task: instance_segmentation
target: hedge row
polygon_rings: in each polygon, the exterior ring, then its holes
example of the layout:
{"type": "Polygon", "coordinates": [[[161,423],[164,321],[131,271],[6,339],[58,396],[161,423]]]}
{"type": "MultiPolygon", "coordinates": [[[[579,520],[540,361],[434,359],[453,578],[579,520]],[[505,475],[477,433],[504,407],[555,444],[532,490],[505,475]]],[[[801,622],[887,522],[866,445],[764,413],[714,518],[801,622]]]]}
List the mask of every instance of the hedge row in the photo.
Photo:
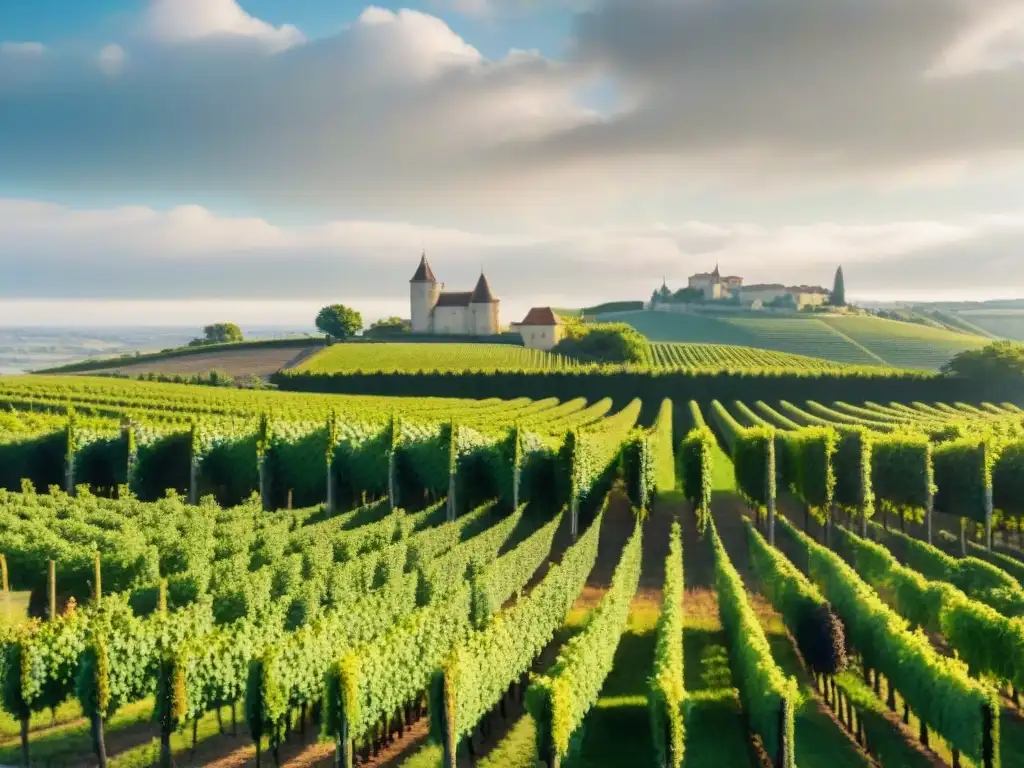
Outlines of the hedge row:
{"type": "Polygon", "coordinates": [[[1024,616],[1024,590],[1019,582],[1003,569],[976,557],[953,558],[935,547],[899,532],[872,525],[870,531],[873,538],[890,550],[904,564],[930,580],[950,583],[969,597],[985,604],[1008,616],[1024,616]]]}
{"type": "Polygon", "coordinates": [[[837,554],[813,541],[783,518],[779,518],[780,528],[806,560],[809,576],[845,623],[849,643],[860,652],[866,669],[873,669],[884,675],[926,726],[936,732],[954,748],[978,764],[993,765],[999,754],[999,703],[994,689],[970,678],[967,666],[963,662],[942,656],[934,650],[926,636],[911,631],[908,622],[886,606],[875,591],[837,554]]]}
{"type": "Polygon", "coordinates": [[[751,566],[762,592],[776,610],[781,614],[786,625],[796,640],[797,646],[810,669],[816,674],[834,676],[844,668],[846,661],[845,633],[842,624],[820,593],[792,563],[766,541],[750,522],[746,520],[751,566]]]}
{"type": "Polygon", "coordinates": [[[638,521],[634,532],[624,548],[609,589],[589,619],[586,628],[563,647],[555,664],[546,674],[534,678],[527,692],[527,708],[537,726],[536,743],[538,758],[550,768],[556,768],[569,756],[575,753],[582,740],[581,725],[586,714],[596,702],[606,678],[611,669],[621,636],[625,629],[631,602],[638,586],[642,560],[642,526],[638,521]]]}
{"type": "Polygon", "coordinates": [[[666,560],[662,606],[657,625],[653,673],[648,682],[650,690],[648,698],[653,740],[659,766],[666,768],[682,768],[685,740],[683,632],[684,616],[683,600],[684,588],[682,543],[679,522],[673,522],[669,544],[669,553],[666,560]]]}
{"type": "MultiPolygon", "coordinates": [[[[472,563],[470,577],[453,594],[437,599],[418,609],[375,640],[346,652],[327,670],[326,681],[324,730],[336,744],[341,764],[351,752],[353,742],[369,737],[382,719],[388,719],[429,688],[435,672],[442,667],[454,647],[468,639],[475,627],[483,625],[496,607],[487,603],[488,583],[485,575],[487,562],[472,563]]],[[[586,549],[598,535],[589,531],[575,546],[586,549]]],[[[524,567],[519,576],[522,583],[511,585],[516,589],[522,588],[533,572],[524,567]]]]}
{"type": "Polygon", "coordinates": [[[381,374],[347,373],[325,374],[300,373],[276,374],[272,380],[281,390],[332,393],[515,399],[521,397],[540,399],[553,396],[563,400],[581,396],[594,401],[610,396],[619,407],[637,397],[656,403],[668,397],[678,402],[697,400],[704,406],[710,401],[709,392],[722,401],[791,400],[913,402],[917,400],[981,402],[1019,401],[1020,390],[1009,382],[969,380],[917,372],[885,369],[869,374],[860,369],[845,375],[833,372],[827,374],[772,371],[762,373],[659,371],[633,371],[597,370],[585,369],[542,372],[454,373],[395,373],[381,374]]]}
{"type": "MultiPolygon", "coordinates": [[[[560,564],[552,566],[544,578],[528,596],[519,599],[514,606],[497,614],[456,648],[434,676],[431,688],[431,732],[433,739],[444,746],[445,765],[454,766],[459,743],[471,734],[482,718],[499,703],[511,686],[528,672],[535,658],[551,640],[572,606],[595,562],[603,514],[599,514],[593,525],[565,554],[560,564]]],[[[534,571],[538,561],[532,560],[518,571],[520,583],[526,583],[534,571]]]]}
{"type": "Polygon", "coordinates": [[[748,602],[743,581],[730,561],[713,522],[710,527],[715,563],[715,582],[721,618],[729,646],[729,655],[740,696],[752,729],[759,737],[774,766],[795,767],[794,714],[798,699],[797,680],[787,677],[774,661],[769,644],[759,621],[748,602]]]}
{"type": "Polygon", "coordinates": [[[983,603],[972,600],[953,585],[927,579],[917,571],[903,566],[882,546],[840,529],[836,538],[837,545],[854,564],[861,577],[889,602],[899,614],[913,625],[934,633],[942,634],[975,676],[990,675],[1024,689],[1024,623],[1005,616],[983,603]]]}

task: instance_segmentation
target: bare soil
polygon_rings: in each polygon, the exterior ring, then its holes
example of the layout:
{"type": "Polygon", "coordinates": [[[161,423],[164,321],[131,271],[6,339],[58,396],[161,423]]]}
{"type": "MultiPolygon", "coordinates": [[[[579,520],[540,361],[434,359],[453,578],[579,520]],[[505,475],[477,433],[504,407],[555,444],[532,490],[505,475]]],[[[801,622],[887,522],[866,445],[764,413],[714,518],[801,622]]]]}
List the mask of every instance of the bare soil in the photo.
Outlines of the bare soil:
{"type": "Polygon", "coordinates": [[[211,351],[207,354],[198,354],[140,363],[135,365],[123,365],[97,371],[91,371],[85,374],[112,373],[135,375],[151,373],[169,375],[193,375],[218,370],[235,377],[255,376],[263,377],[297,365],[323,347],[312,346],[304,348],[278,348],[211,351]]]}

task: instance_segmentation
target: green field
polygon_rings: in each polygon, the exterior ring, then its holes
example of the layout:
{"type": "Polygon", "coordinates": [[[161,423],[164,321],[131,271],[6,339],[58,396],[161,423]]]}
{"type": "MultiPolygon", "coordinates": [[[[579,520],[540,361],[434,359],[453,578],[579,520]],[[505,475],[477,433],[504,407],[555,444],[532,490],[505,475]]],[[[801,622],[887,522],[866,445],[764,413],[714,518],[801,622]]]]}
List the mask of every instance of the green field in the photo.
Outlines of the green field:
{"type": "Polygon", "coordinates": [[[652,367],[660,369],[694,369],[721,370],[784,369],[789,370],[824,371],[841,369],[844,365],[817,357],[812,357],[749,347],[740,347],[723,345],[662,342],[652,342],[648,362],[652,367]]]}
{"type": "Polygon", "coordinates": [[[431,371],[447,371],[544,370],[562,368],[570,364],[563,357],[538,350],[518,346],[497,344],[451,343],[360,343],[336,344],[314,355],[296,368],[296,372],[330,373],[362,371],[366,372],[431,371]]]}
{"type": "Polygon", "coordinates": [[[628,323],[655,342],[680,342],[745,346],[857,365],[887,365],[904,368],[921,368],[937,370],[958,352],[983,346],[991,340],[980,337],[879,318],[825,315],[809,317],[738,316],[730,317],[646,311],[603,314],[598,320],[628,323]]]}
{"type": "Polygon", "coordinates": [[[1016,310],[1012,309],[994,310],[964,310],[951,313],[955,317],[974,325],[995,336],[1006,339],[1024,341],[1024,310],[1016,310]]]}

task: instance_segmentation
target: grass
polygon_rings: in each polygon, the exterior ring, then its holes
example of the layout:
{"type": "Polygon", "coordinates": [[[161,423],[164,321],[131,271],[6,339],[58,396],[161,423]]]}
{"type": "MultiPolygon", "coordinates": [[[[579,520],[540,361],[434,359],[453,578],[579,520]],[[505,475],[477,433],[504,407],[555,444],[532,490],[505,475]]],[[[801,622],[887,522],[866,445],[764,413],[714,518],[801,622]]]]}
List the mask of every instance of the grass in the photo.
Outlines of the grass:
{"type": "Polygon", "coordinates": [[[827,765],[831,768],[841,768],[869,765],[867,761],[850,740],[839,724],[828,715],[826,705],[815,697],[813,681],[800,660],[793,642],[781,619],[764,600],[754,599],[751,603],[756,607],[771,648],[774,660],[788,677],[795,677],[800,687],[801,697],[794,714],[795,724],[795,758],[799,766],[827,765]]]}
{"type": "Polygon", "coordinates": [[[633,601],[626,630],[620,641],[613,667],[603,686],[600,697],[583,724],[584,733],[577,764],[587,766],[654,765],[655,757],[650,732],[647,680],[653,669],[656,624],[660,611],[660,606],[649,601],[637,599],[633,601]]]}
{"type": "Polygon", "coordinates": [[[685,764],[687,768],[713,768],[751,766],[749,743],[738,694],[733,686],[725,635],[718,616],[717,603],[712,592],[702,591],[687,591],[684,601],[684,649],[686,706],[685,764]]]}
{"type": "Polygon", "coordinates": [[[27,621],[31,593],[27,591],[17,591],[0,593],[0,628],[8,628],[17,626],[27,621]]]}
{"type": "MultiPolygon", "coordinates": [[[[93,750],[89,724],[84,718],[72,716],[78,705],[65,704],[58,711],[61,717],[66,719],[55,727],[34,735],[30,739],[30,752],[33,763],[67,764],[75,758],[93,754],[93,750]]],[[[108,720],[105,730],[108,742],[112,743],[118,732],[150,723],[152,719],[153,700],[147,700],[124,707],[108,720]]],[[[0,764],[21,764],[20,738],[7,739],[0,749],[0,764]]],[[[49,723],[49,713],[45,713],[43,723],[49,723]]]]}
{"type": "Polygon", "coordinates": [[[864,316],[824,315],[773,316],[750,313],[738,316],[717,316],[649,311],[631,311],[601,315],[597,319],[629,323],[654,342],[678,342],[749,347],[849,364],[876,366],[881,365],[936,370],[958,352],[979,347],[991,341],[985,337],[917,324],[864,316]]]}
{"type": "Polygon", "coordinates": [[[889,364],[899,367],[937,369],[959,352],[980,347],[989,343],[991,339],[915,324],[863,316],[830,316],[822,319],[825,323],[866,348],[889,364]]]}
{"type": "Polygon", "coordinates": [[[428,371],[503,370],[543,370],[566,367],[569,363],[560,356],[534,349],[505,344],[449,343],[354,343],[350,344],[336,344],[317,353],[295,368],[295,372],[328,373],[361,371],[402,372],[428,371]]]}

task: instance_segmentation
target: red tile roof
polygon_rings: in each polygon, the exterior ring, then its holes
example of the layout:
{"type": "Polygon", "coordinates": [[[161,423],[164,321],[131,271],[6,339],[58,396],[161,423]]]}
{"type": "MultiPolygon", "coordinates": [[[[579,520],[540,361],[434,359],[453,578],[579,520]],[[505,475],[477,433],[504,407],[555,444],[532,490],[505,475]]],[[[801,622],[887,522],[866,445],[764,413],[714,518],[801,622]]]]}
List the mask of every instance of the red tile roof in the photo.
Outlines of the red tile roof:
{"type": "Polygon", "coordinates": [[[551,326],[558,325],[561,321],[550,307],[534,307],[528,313],[520,325],[545,326],[551,326]]]}
{"type": "Polygon", "coordinates": [[[471,304],[472,292],[443,292],[439,295],[436,307],[467,307],[471,304]]]}
{"type": "Polygon", "coordinates": [[[427,261],[424,253],[421,257],[419,265],[410,282],[418,282],[437,283],[436,279],[427,261]]]}
{"type": "Polygon", "coordinates": [[[482,272],[473,292],[471,301],[474,303],[493,303],[497,301],[492,292],[486,278],[482,272]]]}

